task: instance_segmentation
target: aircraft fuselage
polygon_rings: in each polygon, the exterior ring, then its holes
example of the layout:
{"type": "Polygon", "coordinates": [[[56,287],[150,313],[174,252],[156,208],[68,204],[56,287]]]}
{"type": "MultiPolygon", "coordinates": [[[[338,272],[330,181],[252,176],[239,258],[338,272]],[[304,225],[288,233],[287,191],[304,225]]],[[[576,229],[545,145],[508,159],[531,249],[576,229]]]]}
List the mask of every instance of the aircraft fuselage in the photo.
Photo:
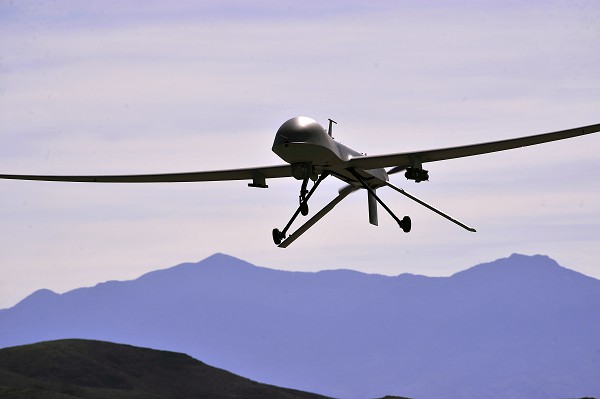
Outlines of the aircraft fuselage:
{"type": "MultiPolygon", "coordinates": [[[[293,176],[300,180],[309,177],[313,178],[327,170],[340,179],[354,185],[360,184],[347,168],[351,167],[347,164],[352,158],[365,155],[334,140],[332,136],[316,121],[307,117],[295,117],[285,122],[277,131],[272,149],[279,157],[292,165],[293,176]]],[[[388,179],[386,171],[382,168],[366,170],[357,170],[368,182],[374,188],[383,186],[388,179]]]]}

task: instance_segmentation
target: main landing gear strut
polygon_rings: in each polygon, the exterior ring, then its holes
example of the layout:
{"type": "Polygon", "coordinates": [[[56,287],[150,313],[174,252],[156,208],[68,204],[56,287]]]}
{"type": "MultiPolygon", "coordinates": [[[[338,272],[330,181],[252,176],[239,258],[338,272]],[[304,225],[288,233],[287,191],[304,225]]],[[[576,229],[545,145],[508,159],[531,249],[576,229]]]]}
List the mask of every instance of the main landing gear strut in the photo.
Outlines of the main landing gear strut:
{"type": "Polygon", "coordinates": [[[390,215],[398,224],[401,229],[406,233],[411,231],[412,224],[410,216],[405,216],[400,220],[393,212],[376,194],[374,189],[370,187],[364,179],[353,169],[348,169],[353,175],[369,193],[390,215]]]}

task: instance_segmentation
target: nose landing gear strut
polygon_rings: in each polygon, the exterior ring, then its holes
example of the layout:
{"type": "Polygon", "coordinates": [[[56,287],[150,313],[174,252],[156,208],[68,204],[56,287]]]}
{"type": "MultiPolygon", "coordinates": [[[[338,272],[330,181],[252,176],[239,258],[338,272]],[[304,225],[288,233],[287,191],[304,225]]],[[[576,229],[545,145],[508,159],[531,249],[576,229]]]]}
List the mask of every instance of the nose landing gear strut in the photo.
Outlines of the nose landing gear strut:
{"type": "Polygon", "coordinates": [[[296,218],[300,214],[307,216],[309,212],[308,201],[320,183],[329,175],[329,171],[324,171],[319,177],[314,184],[310,191],[307,191],[307,188],[309,177],[304,177],[300,192],[299,201],[299,206],[287,224],[282,231],[276,228],[272,229],[272,235],[274,243],[278,246],[285,239],[287,232],[296,218]]]}

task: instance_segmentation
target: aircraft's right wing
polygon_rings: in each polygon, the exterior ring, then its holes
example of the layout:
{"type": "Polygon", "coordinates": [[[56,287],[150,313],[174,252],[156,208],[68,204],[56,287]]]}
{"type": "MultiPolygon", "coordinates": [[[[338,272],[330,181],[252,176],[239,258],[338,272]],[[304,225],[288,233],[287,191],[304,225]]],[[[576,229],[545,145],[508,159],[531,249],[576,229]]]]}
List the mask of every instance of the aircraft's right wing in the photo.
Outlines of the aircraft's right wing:
{"type": "Polygon", "coordinates": [[[79,182],[106,183],[152,183],[175,182],[194,182],[217,181],[240,180],[253,180],[251,185],[259,187],[266,187],[265,180],[269,178],[291,177],[292,175],[290,164],[283,165],[251,168],[193,172],[152,174],[118,175],[30,175],[6,174],[0,174],[0,179],[25,180],[52,181],[79,182]]]}
{"type": "Polygon", "coordinates": [[[416,164],[471,156],[512,149],[544,143],[559,140],[585,135],[600,131],[600,124],[586,126],[554,132],[498,141],[454,147],[413,152],[371,156],[360,156],[354,158],[348,162],[352,167],[356,167],[364,169],[370,169],[390,167],[398,167],[405,168],[416,164]]]}

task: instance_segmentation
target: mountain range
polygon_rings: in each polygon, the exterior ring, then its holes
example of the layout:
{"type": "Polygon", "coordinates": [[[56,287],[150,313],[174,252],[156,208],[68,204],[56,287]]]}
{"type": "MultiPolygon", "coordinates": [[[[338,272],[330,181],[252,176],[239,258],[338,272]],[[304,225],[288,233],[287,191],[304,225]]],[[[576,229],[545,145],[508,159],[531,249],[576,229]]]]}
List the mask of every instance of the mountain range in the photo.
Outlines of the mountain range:
{"type": "Polygon", "coordinates": [[[600,281],[565,268],[546,256],[515,255],[476,266],[448,277],[429,277],[406,274],[391,277],[344,270],[333,270],[314,273],[281,271],[257,267],[228,255],[216,254],[197,263],[188,263],[149,273],[131,281],[112,281],[58,295],[48,290],[37,291],[10,309],[0,310],[0,348],[65,338],[93,339],[186,353],[209,364],[261,382],[341,398],[362,399],[392,394],[420,398],[562,398],[600,395],[600,281]]]}

